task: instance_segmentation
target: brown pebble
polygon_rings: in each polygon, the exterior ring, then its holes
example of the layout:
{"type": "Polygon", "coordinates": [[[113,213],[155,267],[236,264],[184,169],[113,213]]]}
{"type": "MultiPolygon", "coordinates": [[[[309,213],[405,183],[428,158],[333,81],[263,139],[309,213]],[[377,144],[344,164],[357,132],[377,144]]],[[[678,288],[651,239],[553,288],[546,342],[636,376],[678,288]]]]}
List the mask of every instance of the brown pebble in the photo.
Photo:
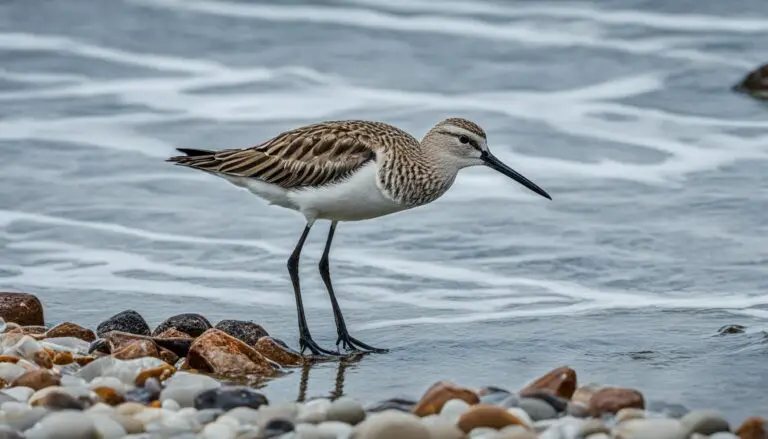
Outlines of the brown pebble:
{"type": "Polygon", "coordinates": [[[590,401],[594,394],[604,386],[594,383],[590,383],[577,388],[571,398],[572,402],[580,404],[584,406],[589,406],[590,401]]]}
{"type": "Polygon", "coordinates": [[[529,384],[519,392],[520,396],[528,396],[543,391],[562,398],[570,399],[574,393],[577,387],[577,376],[575,370],[564,365],[553,370],[529,384]]]}
{"type": "Polygon", "coordinates": [[[14,322],[20,325],[44,325],[44,314],[42,305],[39,299],[35,296],[31,294],[12,292],[0,292],[0,316],[7,322],[14,322]]]}
{"type": "Polygon", "coordinates": [[[135,380],[135,384],[138,386],[143,386],[148,378],[155,378],[161,382],[173,375],[177,371],[174,367],[167,363],[156,367],[143,370],[138,374],[135,380]]]}
{"type": "Polygon", "coordinates": [[[52,391],[38,397],[30,402],[30,406],[36,406],[45,407],[51,410],[83,410],[86,406],[84,401],[79,400],[59,388],[50,387],[52,391]]]}
{"type": "Polygon", "coordinates": [[[72,353],[68,351],[59,351],[54,353],[53,359],[53,363],[57,365],[65,365],[70,364],[74,361],[74,357],[72,353]]]}
{"type": "Polygon", "coordinates": [[[170,328],[155,336],[154,338],[161,339],[173,339],[177,338],[184,339],[195,339],[190,335],[180,331],[174,328],[170,328]]]}
{"type": "Polygon", "coordinates": [[[278,365],[242,341],[220,330],[211,328],[198,337],[197,337],[190,347],[186,360],[187,366],[196,369],[221,376],[236,377],[249,375],[264,376],[271,376],[276,374],[280,369],[278,365]]]}
{"type": "Polygon", "coordinates": [[[412,411],[415,415],[422,417],[437,414],[441,411],[445,403],[451,399],[460,399],[471,405],[479,404],[479,397],[473,390],[457,386],[451,382],[445,381],[439,381],[430,387],[413,408],[412,411]]]}
{"type": "Polygon", "coordinates": [[[463,432],[468,433],[472,430],[479,427],[488,427],[498,430],[510,425],[520,425],[525,426],[525,423],[502,407],[488,404],[478,404],[469,408],[466,412],[462,414],[458,421],[458,426],[463,432]]]}
{"type": "Polygon", "coordinates": [[[124,402],[124,397],[116,392],[113,388],[102,386],[93,389],[93,392],[97,394],[101,401],[111,406],[115,406],[124,402]]]}
{"type": "Polygon", "coordinates": [[[142,411],[147,407],[139,403],[135,402],[124,402],[116,407],[116,412],[121,415],[128,416],[132,416],[142,411]]]}
{"type": "Polygon", "coordinates": [[[598,417],[606,413],[615,413],[624,408],[632,408],[645,409],[644,396],[639,391],[630,388],[612,387],[606,387],[597,391],[592,397],[589,404],[589,412],[591,416],[598,417]]]}
{"type": "Polygon", "coordinates": [[[738,428],[736,432],[740,439],[768,439],[768,429],[766,429],[765,421],[762,417],[754,416],[746,419],[738,428]]]}
{"type": "Polygon", "coordinates": [[[17,363],[19,360],[19,358],[15,356],[11,355],[0,355],[0,363],[4,362],[11,363],[17,363]]]}
{"type": "Polygon", "coordinates": [[[20,376],[11,383],[11,387],[25,386],[34,390],[38,390],[52,386],[58,386],[60,383],[60,377],[47,370],[39,369],[27,372],[20,376]]]}
{"type": "Polygon", "coordinates": [[[96,334],[91,330],[70,322],[63,322],[46,331],[45,334],[45,338],[66,337],[74,337],[89,342],[96,340],[96,334]]]}
{"type": "Polygon", "coordinates": [[[73,358],[74,362],[78,364],[80,366],[84,366],[90,363],[95,360],[95,357],[89,355],[87,356],[78,356],[73,358]]]}
{"type": "Polygon", "coordinates": [[[161,402],[158,400],[154,400],[156,401],[152,401],[148,406],[152,408],[161,408],[161,402]]]}
{"type": "Polygon", "coordinates": [[[36,364],[47,369],[49,369],[53,367],[52,357],[46,349],[43,349],[38,351],[33,354],[33,359],[36,364]]]}
{"type": "Polygon", "coordinates": [[[298,352],[287,348],[280,344],[273,338],[269,336],[263,336],[256,341],[254,348],[267,358],[283,366],[297,366],[305,363],[305,357],[298,352]]]}

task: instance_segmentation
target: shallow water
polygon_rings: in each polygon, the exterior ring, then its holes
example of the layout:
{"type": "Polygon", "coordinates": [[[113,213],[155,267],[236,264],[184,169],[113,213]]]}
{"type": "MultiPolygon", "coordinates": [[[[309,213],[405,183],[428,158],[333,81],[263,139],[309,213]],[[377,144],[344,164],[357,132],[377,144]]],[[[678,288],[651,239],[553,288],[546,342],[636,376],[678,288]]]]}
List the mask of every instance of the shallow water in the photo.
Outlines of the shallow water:
{"type": "MultiPolygon", "coordinates": [[[[387,120],[420,136],[444,116],[464,116],[483,124],[495,153],[554,195],[550,203],[487,169],[464,170],[448,195],[429,206],[367,222],[340,225],[332,254],[332,275],[352,333],[368,343],[394,348],[389,355],[371,356],[345,370],[342,392],[366,400],[418,395],[436,379],[515,388],[551,368],[567,363],[578,370],[580,380],[637,386],[652,400],[723,410],[735,423],[748,414],[766,414],[766,320],[768,316],[768,231],[765,209],[768,198],[768,107],[728,90],[744,73],[767,59],[768,9],[761,0],[740,2],[738,11],[712,0],[695,2],[623,1],[539,3],[535,2],[416,0],[259,3],[192,0],[154,0],[35,2],[12,0],[0,4],[0,288],[33,292],[44,300],[47,321],[72,320],[92,325],[128,307],[140,311],[153,325],[177,312],[201,312],[214,321],[224,318],[254,319],[276,336],[296,346],[296,314],[285,261],[304,225],[299,215],[264,203],[222,180],[163,162],[179,146],[215,148],[250,146],[295,125],[327,119],[358,118],[387,120]],[[727,322],[748,325],[747,335],[712,337],[727,322]]],[[[316,268],[328,226],[318,223],[302,258],[304,295],[313,334],[322,345],[336,341],[330,305],[316,268]]],[[[335,391],[336,365],[312,369],[304,393],[309,396],[335,391]]],[[[271,384],[265,392],[278,399],[301,395],[300,372],[271,384]]]]}

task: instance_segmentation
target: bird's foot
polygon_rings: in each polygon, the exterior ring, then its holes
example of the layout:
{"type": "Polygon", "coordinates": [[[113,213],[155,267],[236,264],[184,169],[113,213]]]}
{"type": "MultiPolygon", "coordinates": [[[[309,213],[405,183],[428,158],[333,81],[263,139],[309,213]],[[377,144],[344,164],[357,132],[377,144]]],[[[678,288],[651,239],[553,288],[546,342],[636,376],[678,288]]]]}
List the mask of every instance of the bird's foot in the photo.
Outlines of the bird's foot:
{"type": "Polygon", "coordinates": [[[379,348],[373,347],[356,339],[348,334],[345,330],[344,332],[340,333],[336,344],[338,349],[338,345],[341,344],[344,349],[348,351],[364,351],[372,353],[385,353],[389,351],[388,349],[379,348]]]}
{"type": "Polygon", "coordinates": [[[343,356],[338,350],[335,352],[324,349],[318,346],[316,342],[308,335],[301,335],[299,341],[300,349],[300,353],[303,354],[305,350],[309,349],[313,355],[320,355],[325,356],[338,357],[343,356]]]}

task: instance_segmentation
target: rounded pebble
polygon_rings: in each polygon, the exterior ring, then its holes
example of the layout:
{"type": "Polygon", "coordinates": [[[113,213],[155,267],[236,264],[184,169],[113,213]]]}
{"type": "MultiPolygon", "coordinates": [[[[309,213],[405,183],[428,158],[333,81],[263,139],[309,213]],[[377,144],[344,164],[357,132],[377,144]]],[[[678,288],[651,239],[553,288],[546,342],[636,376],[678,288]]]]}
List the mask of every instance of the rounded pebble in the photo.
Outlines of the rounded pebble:
{"type": "Polygon", "coordinates": [[[709,435],[720,432],[726,432],[730,431],[730,426],[728,422],[722,415],[715,411],[709,410],[695,410],[688,413],[679,420],[685,428],[687,435],[698,433],[704,435],[709,435]]]}
{"type": "Polygon", "coordinates": [[[419,418],[414,415],[394,410],[387,410],[382,412],[370,415],[361,423],[356,426],[353,434],[355,439],[422,439],[429,438],[430,434],[428,428],[419,421],[419,418]]]}
{"type": "Polygon", "coordinates": [[[268,400],[264,395],[249,388],[248,387],[222,387],[210,389],[200,392],[194,399],[194,406],[196,409],[217,408],[228,410],[238,407],[250,407],[256,409],[263,405],[268,404],[268,400]]]}
{"type": "Polygon", "coordinates": [[[353,399],[348,397],[340,397],[331,403],[326,413],[326,417],[328,421],[339,421],[353,426],[361,422],[365,419],[366,415],[362,405],[353,399]]]}
{"type": "Polygon", "coordinates": [[[464,413],[469,410],[470,406],[468,403],[460,399],[455,398],[447,401],[443,406],[440,412],[440,416],[449,421],[455,424],[461,416],[464,413]]]}
{"type": "Polygon", "coordinates": [[[541,399],[524,397],[519,400],[519,407],[527,413],[533,421],[536,421],[555,418],[557,414],[556,410],[549,404],[541,399]]]}
{"type": "Polygon", "coordinates": [[[82,412],[70,410],[65,410],[54,412],[44,417],[35,427],[30,429],[25,432],[26,439],[99,439],[99,434],[92,419],[82,412]]]}
{"type": "Polygon", "coordinates": [[[114,331],[119,331],[133,334],[149,336],[150,334],[150,329],[148,324],[140,314],[134,310],[126,310],[108,318],[97,326],[97,333],[98,337],[103,337],[107,332],[114,331]]]}

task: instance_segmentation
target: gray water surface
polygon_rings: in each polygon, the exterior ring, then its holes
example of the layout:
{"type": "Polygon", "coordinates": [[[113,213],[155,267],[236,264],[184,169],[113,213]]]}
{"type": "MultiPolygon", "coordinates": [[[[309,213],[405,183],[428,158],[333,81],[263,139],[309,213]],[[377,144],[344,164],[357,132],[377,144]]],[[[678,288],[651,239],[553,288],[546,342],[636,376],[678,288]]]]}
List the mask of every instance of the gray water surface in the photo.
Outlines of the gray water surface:
{"type": "MultiPolygon", "coordinates": [[[[486,129],[493,152],[554,195],[551,203],[486,168],[464,170],[449,194],[429,206],[375,220],[340,224],[332,253],[332,276],[352,334],[368,343],[394,349],[387,355],[370,356],[344,371],[343,393],[368,401],[397,396],[418,397],[434,380],[449,379],[472,387],[490,384],[514,389],[554,367],[566,364],[578,370],[580,380],[638,387],[651,400],[722,410],[734,423],[751,414],[768,414],[768,380],[764,373],[768,311],[768,178],[768,107],[728,90],[743,74],[767,60],[768,8],[763,0],[740,1],[738,11],[717,0],[676,2],[648,1],[541,2],[420,0],[255,3],[205,0],[42,1],[10,0],[0,6],[0,288],[36,293],[44,302],[48,322],[71,320],[90,326],[128,307],[138,310],[153,326],[175,312],[201,312],[213,321],[225,318],[253,319],[293,346],[297,344],[296,312],[285,262],[305,224],[298,214],[266,204],[223,180],[163,162],[178,147],[226,148],[252,146],[287,128],[320,120],[354,118],[385,120],[421,137],[436,121],[455,115],[475,120],[486,129]],[[717,329],[728,322],[747,325],[748,334],[716,338],[717,329]]],[[[330,304],[316,268],[328,225],[318,222],[304,251],[302,280],[312,334],[328,347],[336,340],[330,304]]],[[[336,365],[323,365],[311,371],[306,396],[327,394],[335,389],[336,365]]],[[[298,372],[271,384],[265,391],[275,399],[296,399],[302,383],[298,372]]]]}

